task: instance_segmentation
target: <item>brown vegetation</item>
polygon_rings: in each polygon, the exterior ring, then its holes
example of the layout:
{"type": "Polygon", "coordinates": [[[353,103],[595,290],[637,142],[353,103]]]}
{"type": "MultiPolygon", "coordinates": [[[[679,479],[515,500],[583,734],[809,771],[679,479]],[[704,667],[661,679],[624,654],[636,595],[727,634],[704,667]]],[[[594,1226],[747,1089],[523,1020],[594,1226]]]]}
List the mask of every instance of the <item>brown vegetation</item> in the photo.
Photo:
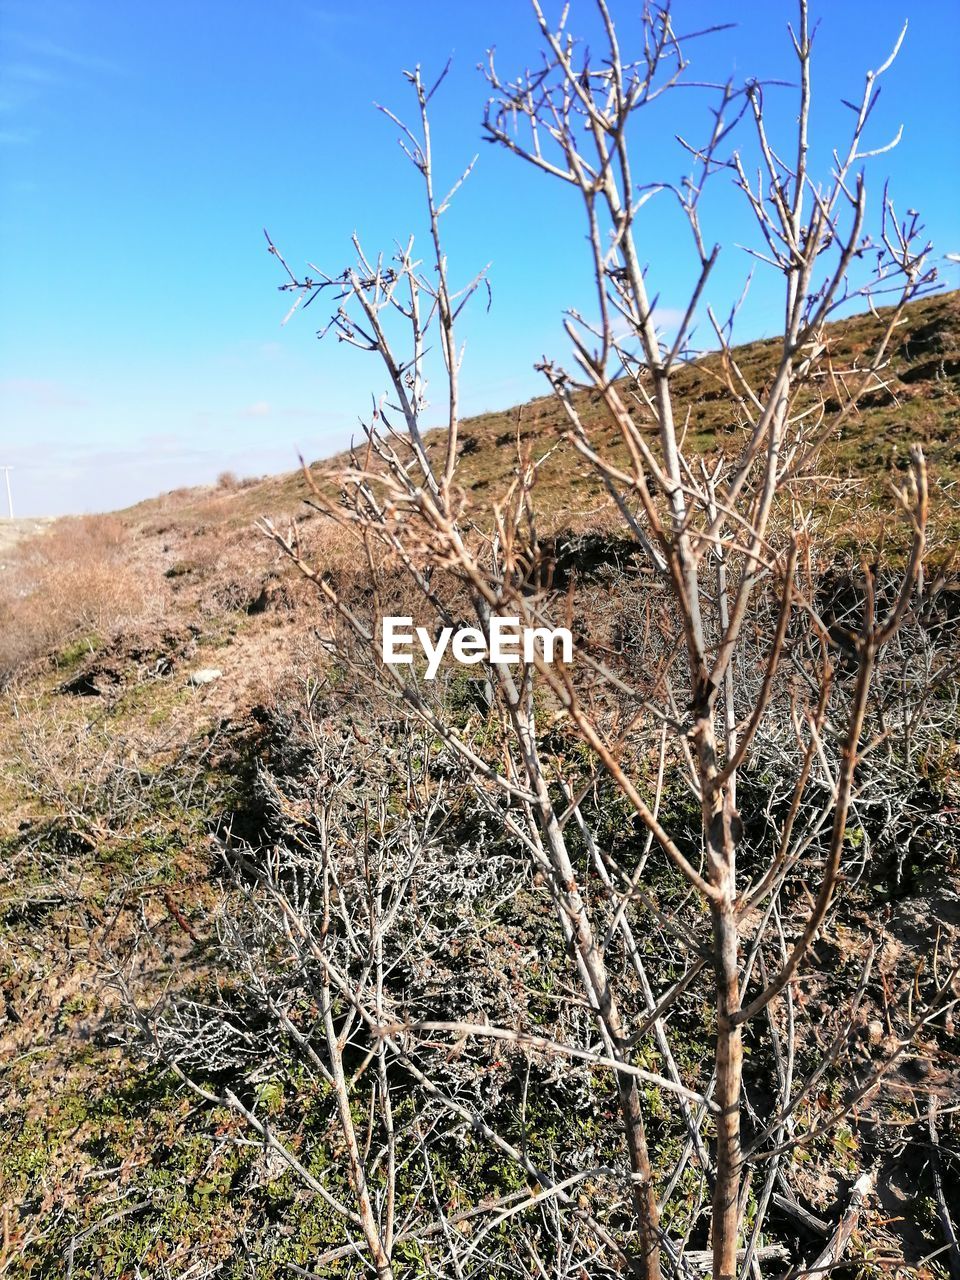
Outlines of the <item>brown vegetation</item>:
{"type": "Polygon", "coordinates": [[[91,646],[99,637],[119,627],[163,615],[164,593],[161,582],[137,573],[130,551],[130,529],[118,516],[86,516],[61,521],[46,532],[19,544],[0,581],[0,683],[5,682],[22,666],[50,652],[87,641],[91,646]]]}

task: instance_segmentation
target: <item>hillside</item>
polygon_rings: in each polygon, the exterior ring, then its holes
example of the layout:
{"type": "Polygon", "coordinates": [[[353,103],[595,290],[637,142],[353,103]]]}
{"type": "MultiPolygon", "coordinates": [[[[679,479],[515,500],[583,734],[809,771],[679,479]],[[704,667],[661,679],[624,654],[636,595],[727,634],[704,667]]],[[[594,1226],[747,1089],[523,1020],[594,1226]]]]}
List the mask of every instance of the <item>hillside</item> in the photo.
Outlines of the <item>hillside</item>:
{"type": "MultiPolygon", "coordinates": [[[[835,478],[838,494],[856,476],[858,509],[865,495],[874,504],[883,497],[891,470],[903,464],[909,443],[920,442],[928,459],[933,483],[942,496],[944,517],[953,529],[953,494],[960,469],[960,291],[926,298],[909,306],[892,344],[882,386],[866,392],[856,415],[826,443],[824,471],[835,478]]],[[[546,395],[519,406],[467,419],[461,424],[459,482],[478,504],[505,487],[516,464],[517,444],[537,440],[544,450],[562,436],[568,425],[553,397],[546,395]]],[[[300,514],[305,488],[299,471],[247,483],[241,490],[224,496],[209,487],[180,491],[143,502],[120,514],[132,527],[145,534],[174,517],[186,527],[216,522],[229,530],[265,514],[282,518],[300,514]]],[[[705,454],[733,448],[738,413],[719,383],[719,357],[711,354],[681,367],[676,374],[677,399],[690,410],[687,440],[705,454]]],[[[568,447],[561,445],[541,470],[537,493],[540,510],[561,523],[570,515],[576,520],[601,497],[592,471],[577,460],[570,480],[568,447]]],[[[827,344],[836,378],[848,375],[875,345],[887,314],[882,308],[877,316],[861,315],[829,325],[827,344]]],[[[734,349],[737,364],[754,385],[762,386],[772,372],[779,339],[767,339],[734,349]]],[[[615,436],[595,398],[579,392],[574,397],[586,425],[595,431],[598,443],[610,444],[615,436]]],[[[312,463],[316,471],[337,470],[345,455],[312,463]]],[[[445,433],[437,430],[428,438],[434,450],[442,448],[445,433]]],[[[837,405],[827,390],[827,416],[837,405]]]]}
{"type": "MultiPolygon", "coordinates": [[[[105,516],[61,520],[20,541],[0,572],[0,1097],[0,1274],[18,1277],[315,1276],[314,1258],[337,1241],[329,1213],[222,1102],[232,1088],[303,1156],[311,1175],[345,1194],[326,1152],[337,1149],[320,1117],[325,1090],[305,1067],[284,1073],[282,1035],[239,1068],[226,1050],[204,1077],[211,1096],[200,1098],[161,1065],[139,1032],[124,995],[134,988],[147,1010],[182,992],[199,1043],[203,1011],[227,1008],[239,1027],[252,1007],[230,929],[259,927],[236,903],[278,850],[302,838],[336,767],[320,757],[326,740],[342,745],[349,765],[334,789],[346,807],[338,840],[365,850],[371,804],[356,777],[377,774],[376,751],[398,731],[388,712],[325,646],[328,617],[276,548],[251,528],[257,517],[299,522],[305,544],[332,578],[357,568],[357,543],[305,503],[304,475],[290,474],[175,491],[105,516]],[[237,848],[251,861],[231,881],[223,862],[237,848]]],[[[817,970],[796,987],[797,1008],[820,1014],[825,1044],[839,995],[855,991],[864,971],[860,936],[873,937],[878,963],[856,1022],[856,1042],[883,1048],[905,1032],[892,993],[920,999],[960,947],[955,586],[951,559],[960,530],[960,292],[914,303],[899,330],[883,380],[826,448],[828,476],[813,493],[840,580],[881,537],[898,552],[886,522],[886,487],[915,439],[924,445],[932,484],[932,550],[940,592],[915,641],[938,680],[913,743],[889,747],[890,784],[850,826],[848,845],[858,860],[839,914],[817,943],[817,970]]],[[[940,1105],[945,1172],[955,1174],[960,1045],[950,1007],[924,1028],[867,1122],[814,1141],[789,1168],[789,1196],[778,1181],[778,1247],[811,1257],[848,1202],[854,1172],[867,1160],[878,1178],[878,1199],[855,1238],[853,1275],[901,1274],[936,1280],[947,1273],[924,1259],[941,1245],[921,1081],[940,1105]]],[[[487,916],[476,885],[498,858],[512,866],[503,832],[454,804],[441,837],[455,866],[442,907],[451,939],[403,979],[420,998],[456,978],[499,996],[507,977],[526,983],[522,1016],[549,1022],[558,984],[532,939],[544,916],[537,880],[512,879],[487,916]]],[[[459,480],[479,519],[510,482],[519,442],[558,447],[542,469],[537,490],[543,531],[608,534],[614,523],[593,474],[571,458],[558,406],[548,397],[462,423],[459,480]]],[[[608,1159],[603,1090],[534,1059],[524,1081],[518,1053],[443,1047],[442,1069],[458,1088],[492,1098],[509,1122],[531,1109],[535,1153],[548,1166],[565,1116],[598,1168],[608,1159]]],[[[454,1217],[466,1192],[483,1202],[541,1190],[462,1127],[450,1126],[434,1193],[454,1217]]],[[[717,386],[717,356],[706,356],[676,374],[689,414],[687,437],[705,457],[735,447],[736,414],[717,386]]],[[[827,346],[838,379],[869,347],[883,320],[861,315],[831,326],[827,346]]],[[[844,1058],[837,1056],[796,1115],[812,1131],[844,1088],[844,1058]]],[[[686,1142],[654,1088],[643,1093],[664,1169],[686,1142]]],[[[684,1010],[681,1071],[692,1072],[705,1060],[709,1024],[694,998],[684,1010]]],[[[633,856],[641,843],[607,792],[594,796],[599,827],[633,856]]],[[[557,778],[583,759],[552,703],[544,699],[557,778]]],[[[588,585],[601,627],[620,624],[620,583],[600,576],[588,585]]],[[[453,679],[447,691],[459,725],[489,746],[470,695],[453,679]]],[[[738,349],[739,367],[762,385],[775,353],[772,339],[738,349]]],[[[684,831],[698,816],[674,779],[664,803],[684,831]]],[[[772,797],[779,779],[769,762],[743,789],[772,797]]],[[[617,453],[598,406],[581,394],[583,416],[617,453]]],[[[383,810],[394,818],[417,808],[383,786],[383,810]]],[[[411,771],[440,750],[428,735],[410,751],[411,771]]],[[[680,898],[675,881],[655,881],[659,902],[680,898]]],[[[291,1008],[316,1015],[314,994],[299,992],[291,1008]]],[[[311,464],[322,485],[344,458],[311,464]]],[[[397,1098],[398,1125],[417,1123],[397,1098]]],[[[559,932],[542,945],[563,957],[559,932]]],[[[412,1255],[404,1275],[427,1274],[412,1255]]],[[[656,954],[655,928],[640,940],[656,954]]],[[[441,760],[442,787],[456,773],[441,760]]],[[[660,1068],[653,1049],[641,1069],[660,1068]]],[[[256,934],[264,955],[274,939],[256,934]]]]}

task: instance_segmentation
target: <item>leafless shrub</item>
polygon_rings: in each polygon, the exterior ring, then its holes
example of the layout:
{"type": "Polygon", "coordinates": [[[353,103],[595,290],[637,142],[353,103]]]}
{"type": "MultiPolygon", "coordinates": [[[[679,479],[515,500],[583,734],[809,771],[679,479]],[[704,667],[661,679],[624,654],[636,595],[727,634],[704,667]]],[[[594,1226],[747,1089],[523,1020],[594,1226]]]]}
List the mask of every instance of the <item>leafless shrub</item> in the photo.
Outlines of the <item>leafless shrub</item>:
{"type": "MultiPolygon", "coordinates": [[[[587,1183],[616,1190],[617,1174],[594,1161],[584,1167],[573,1131],[546,1153],[491,1127],[491,1114],[517,1096],[518,1081],[549,1077],[571,1106],[603,1106],[590,1080],[596,1057],[585,1048],[583,1071],[550,1036],[509,1037],[491,1058],[466,1037],[452,1051],[443,1034],[433,1039],[406,1027],[412,1016],[427,1021],[442,1012],[471,1026],[486,1012],[510,1022],[532,1022],[538,994],[522,984],[522,972],[545,962],[543,948],[564,949],[554,920],[532,909],[528,941],[506,947],[497,905],[528,894],[526,860],[498,838],[483,812],[464,812],[457,759],[437,754],[429,731],[389,713],[374,741],[343,725],[339,715],[305,722],[310,764],[293,779],[265,775],[277,828],[269,850],[222,843],[224,869],[231,891],[216,922],[222,950],[241,988],[172,992],[148,1008],[137,998],[137,982],[119,962],[115,974],[135,1013],[140,1037],[199,1097],[225,1104],[247,1119],[280,1163],[331,1210],[333,1238],[314,1262],[317,1271],[365,1250],[384,1267],[393,1251],[416,1251],[431,1269],[478,1277],[538,1255],[564,1276],[613,1274],[598,1255],[609,1231],[579,1203],[578,1190],[587,1183]],[[513,1166],[534,1187],[470,1206],[451,1151],[475,1145],[513,1166]],[[268,1085],[296,1102],[269,1124],[255,1099],[268,1085]],[[319,1177],[309,1172],[314,1150],[340,1150],[344,1161],[319,1177]],[[236,1083],[219,1093],[202,1084],[214,1072],[236,1083]],[[370,985],[384,997],[373,1014],[364,998],[370,985]],[[311,1114],[310,1136],[294,1133],[306,1108],[311,1114]],[[399,980],[406,993],[401,1004],[389,992],[399,980]]],[[[560,1005],[554,1035],[590,1038],[588,1011],[560,1005]]]]}
{"type": "MultiPolygon", "coordinates": [[[[667,6],[645,9],[638,53],[625,55],[605,0],[596,0],[604,51],[592,54],[532,1],[544,48],[539,67],[506,81],[491,58],[487,137],[563,184],[582,200],[597,288],[592,310],[567,319],[579,378],[548,361],[542,369],[566,415],[569,466],[591,465],[642,565],[619,580],[615,616],[576,626],[599,601],[573,574],[565,592],[551,590],[551,554],[537,532],[536,473],[555,441],[520,445],[513,484],[488,511],[472,508],[457,484],[460,364],[456,320],[485,277],[452,284],[439,228],[463,177],[436,194],[428,107],[438,87],[409,72],[419,116],[415,129],[391,115],[424,185],[430,250],[403,241],[390,263],[363,250],[343,272],[300,277],[278,255],[294,305],[332,296],[331,331],[381,360],[389,386],[334,498],[315,482],[313,501],[356,536],[365,588],[314,565],[298,531],[262,526],[319,592],[330,625],[326,640],[356,700],[349,741],[326,724],[311,744],[319,772],[303,795],[278,791],[279,835],[260,850],[226,850],[246,913],[224,915],[223,937],[262,1016],[240,1021],[199,1002],[145,1011],[118,965],[143,1037],[198,1095],[232,1105],[337,1217],[345,1237],[317,1265],[350,1259],[391,1278],[405,1240],[438,1242],[429,1273],[457,1277],[525,1260],[539,1274],[756,1275],[771,1246],[764,1237],[776,1188],[792,1192],[801,1153],[870,1116],[897,1061],[951,1006],[957,971],[950,944],[926,978],[884,997],[890,1035],[877,1042],[859,1033],[877,947],[862,919],[846,963],[844,999],[829,1017],[814,1019],[803,993],[814,953],[869,853],[858,838],[923,739],[935,743],[955,710],[952,673],[937,671],[921,625],[928,502],[925,460],[917,448],[894,496],[909,548],[899,564],[857,566],[841,605],[824,598],[816,529],[802,499],[825,438],[883,378],[886,356],[905,304],[935,284],[917,214],[899,218],[885,190],[874,240],[868,236],[864,162],[889,148],[866,140],[882,66],[869,74],[832,168],[819,181],[809,167],[811,37],[805,0],[792,39],[800,84],[796,131],[774,137],[761,83],[718,86],[707,142],[686,146],[692,176],[657,189],[676,199],[698,276],[676,337],[659,333],[642,244],[631,140],[635,115],[686,79],[687,59],[667,6]],[[438,836],[468,808],[503,842],[504,864],[483,893],[535,892],[541,919],[536,955],[555,983],[555,1014],[533,1016],[514,973],[494,992],[445,978],[434,991],[419,985],[449,933],[476,928],[456,855],[438,836]],[[567,621],[578,630],[574,662],[486,663],[484,697],[470,709],[455,704],[456,674],[431,684],[418,667],[382,663],[377,623],[406,594],[417,600],[403,611],[431,626],[512,615],[529,627],[567,621]],[[608,1103],[616,1147],[602,1163],[569,1147],[546,1168],[531,1161],[526,1118],[512,1141],[477,1069],[447,1068],[491,1041],[532,1063],[558,1062],[584,1086],[580,1107],[608,1103]],[[719,313],[709,302],[720,248],[705,239],[700,195],[720,175],[731,176],[758,244],[749,252],[782,283],[786,326],[771,378],[758,386],[739,368],[731,338],[740,301],[719,313]],[[217,1094],[198,1079],[207,1070],[244,1071],[260,1051],[279,1063],[281,1038],[320,1083],[340,1161],[321,1180],[236,1091],[217,1094]],[[437,1186],[431,1143],[450,1113],[536,1183],[523,1199],[464,1210],[483,1224],[470,1244],[437,1186]],[[697,311],[705,311],[722,358],[717,392],[728,401],[740,452],[705,459],[688,450],[675,383],[697,311]],[[823,327],[839,306],[889,300],[877,346],[851,370],[834,369],[823,327]],[[447,433],[439,451],[425,440],[426,352],[435,344],[445,362],[447,433]],[[496,1226],[536,1210],[542,1215],[508,1255],[492,1253],[496,1226]],[[617,447],[602,446],[583,420],[581,390],[602,401],[617,447]],[[398,1220],[399,1170],[417,1169],[407,1218],[398,1220]],[[414,1114],[401,1129],[392,1114],[405,1089],[415,1093],[414,1114]],[[807,1104],[827,1074],[840,1088],[818,1111],[807,1104]],[[691,1062],[689,1039],[706,1022],[709,1051],[691,1062]],[[649,1140],[652,1123],[671,1138],[668,1158],[649,1140]],[[385,698],[397,709],[394,730],[377,710],[385,698]]],[[[838,1261],[874,1180],[864,1169],[820,1266],[838,1261]]],[[[466,845],[471,863],[492,846],[488,837],[466,845]]]]}

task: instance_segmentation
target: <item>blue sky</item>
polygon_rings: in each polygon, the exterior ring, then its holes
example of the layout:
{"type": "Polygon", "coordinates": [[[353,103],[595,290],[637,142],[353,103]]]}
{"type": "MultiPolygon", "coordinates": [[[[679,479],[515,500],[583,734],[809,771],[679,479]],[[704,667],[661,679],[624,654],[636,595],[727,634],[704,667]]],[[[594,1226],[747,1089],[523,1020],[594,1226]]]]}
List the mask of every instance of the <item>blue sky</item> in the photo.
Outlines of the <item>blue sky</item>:
{"type": "MultiPolygon", "coordinates": [[[[342,448],[383,383],[372,359],[315,338],[320,305],[281,328],[286,302],[262,237],[264,225],[293,265],[312,260],[333,273],[347,264],[354,229],[372,252],[420,228],[416,188],[396,144],[396,130],[371,105],[377,99],[404,113],[409,105],[400,72],[419,61],[428,73],[455,59],[434,119],[440,186],[479,151],[478,167],[447,221],[450,268],[462,280],[491,260],[492,309],[476,308],[465,326],[464,408],[468,413],[507,406],[545,390],[532,366],[544,353],[566,358],[561,311],[591,303],[579,211],[570,194],[480,140],[486,86],[475,66],[493,44],[502,70],[514,72],[535,58],[537,33],[525,0],[480,3],[203,0],[0,0],[0,463],[11,463],[18,515],[109,509],[178,485],[210,481],[224,468],[251,475],[291,468],[299,449],[313,459],[342,448]]],[[[960,250],[957,205],[960,15],[956,0],[812,0],[821,24],[815,47],[813,139],[822,166],[847,121],[839,99],[859,94],[864,70],[883,61],[905,16],[911,26],[900,58],[885,83],[873,126],[879,144],[905,124],[900,149],[871,163],[874,200],[886,175],[900,208],[920,208],[939,253],[960,250]]],[[[704,78],[794,77],[786,26],[796,7],[786,0],[674,0],[677,30],[732,20],[738,28],[689,47],[704,78]]],[[[686,171],[673,132],[699,133],[709,99],[695,92],[674,96],[638,133],[637,180],[676,179],[686,171]]],[[[647,258],[665,322],[684,303],[688,248],[665,205],[651,201],[645,229],[647,258]]],[[[747,238],[729,201],[717,201],[706,235],[726,245],[711,297],[728,306],[747,264],[732,242],[747,238]]],[[[774,281],[758,279],[742,318],[742,338],[778,331],[774,281]]],[[[778,123],[788,126],[795,93],[781,88],[771,106],[778,123]]],[[[574,9],[590,28],[590,0],[574,0],[574,9]]],[[[960,285],[957,268],[944,263],[947,285],[960,285]]]]}

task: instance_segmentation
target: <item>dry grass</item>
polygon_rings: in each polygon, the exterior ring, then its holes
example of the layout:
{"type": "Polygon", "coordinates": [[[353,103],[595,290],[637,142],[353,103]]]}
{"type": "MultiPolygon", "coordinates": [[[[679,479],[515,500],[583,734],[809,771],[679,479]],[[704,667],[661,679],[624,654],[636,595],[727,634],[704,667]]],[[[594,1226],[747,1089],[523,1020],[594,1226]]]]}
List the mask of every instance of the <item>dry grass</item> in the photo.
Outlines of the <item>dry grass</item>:
{"type": "Polygon", "coordinates": [[[117,516],[91,516],[60,521],[46,533],[22,542],[0,581],[0,682],[7,682],[16,672],[43,655],[85,639],[91,643],[119,627],[163,613],[166,596],[162,583],[138,572],[130,554],[130,529],[117,516]]]}

